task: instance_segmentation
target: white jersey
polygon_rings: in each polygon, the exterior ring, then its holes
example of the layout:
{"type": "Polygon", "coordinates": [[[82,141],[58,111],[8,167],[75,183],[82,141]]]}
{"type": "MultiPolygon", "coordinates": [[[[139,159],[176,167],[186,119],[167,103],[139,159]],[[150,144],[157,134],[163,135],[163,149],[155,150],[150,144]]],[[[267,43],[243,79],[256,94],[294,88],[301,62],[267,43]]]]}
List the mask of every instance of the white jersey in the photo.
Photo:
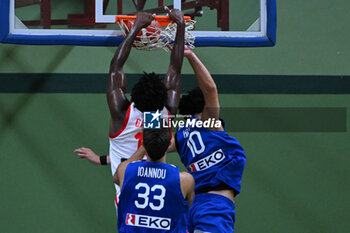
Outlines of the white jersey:
{"type": "MultiPolygon", "coordinates": [[[[116,170],[122,159],[127,159],[131,157],[137,150],[141,145],[143,137],[142,131],[143,129],[143,113],[136,108],[134,103],[131,103],[128,108],[125,117],[122,127],[117,133],[113,135],[109,135],[110,148],[109,153],[110,157],[112,176],[116,170]]],[[[161,114],[168,115],[168,110],[164,107],[161,114]]],[[[120,190],[119,186],[115,185],[116,191],[118,195],[120,190]]]]}

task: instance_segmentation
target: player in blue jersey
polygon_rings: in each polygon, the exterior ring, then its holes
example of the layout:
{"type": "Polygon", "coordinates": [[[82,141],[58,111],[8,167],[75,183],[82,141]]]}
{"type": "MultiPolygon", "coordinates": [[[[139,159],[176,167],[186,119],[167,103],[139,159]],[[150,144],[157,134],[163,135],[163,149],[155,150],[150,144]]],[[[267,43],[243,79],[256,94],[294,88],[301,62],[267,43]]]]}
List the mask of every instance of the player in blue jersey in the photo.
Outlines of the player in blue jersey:
{"type": "Polygon", "coordinates": [[[143,144],[136,153],[127,160],[120,164],[114,176],[114,182],[121,187],[120,200],[118,210],[118,229],[119,233],[130,232],[156,232],[154,233],[169,232],[184,233],[187,231],[188,219],[188,209],[192,202],[194,194],[194,189],[195,183],[191,174],[184,172],[179,173],[179,168],[165,163],[165,154],[169,145],[171,136],[169,129],[144,129],[143,134],[143,144]],[[142,159],[146,151],[148,154],[148,161],[135,161],[142,159]]]}
{"type": "Polygon", "coordinates": [[[237,140],[226,133],[224,129],[223,122],[219,118],[220,108],[217,89],[215,83],[207,69],[192,51],[185,49],[185,56],[189,61],[195,73],[199,88],[182,97],[179,106],[179,113],[185,115],[192,115],[193,117],[186,120],[190,123],[179,129],[176,134],[175,139],[176,148],[180,156],[183,163],[194,177],[196,183],[195,188],[196,195],[189,213],[190,228],[190,232],[216,232],[225,233],[234,231],[235,211],[234,198],[240,192],[241,180],[246,159],[243,149],[237,140]]]}

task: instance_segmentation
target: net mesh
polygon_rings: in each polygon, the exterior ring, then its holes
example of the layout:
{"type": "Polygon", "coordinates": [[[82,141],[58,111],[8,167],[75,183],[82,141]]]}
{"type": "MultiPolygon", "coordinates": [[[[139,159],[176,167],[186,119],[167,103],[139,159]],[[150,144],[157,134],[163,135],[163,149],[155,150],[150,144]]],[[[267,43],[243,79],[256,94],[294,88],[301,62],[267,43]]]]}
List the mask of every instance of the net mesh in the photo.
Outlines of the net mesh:
{"type": "MultiPolygon", "coordinates": [[[[134,41],[133,45],[136,49],[149,51],[150,50],[158,50],[163,49],[169,51],[167,45],[172,45],[175,41],[177,25],[171,21],[168,25],[164,27],[160,27],[159,24],[153,23],[146,28],[142,28],[140,32],[136,37],[134,41]]],[[[189,31],[194,29],[195,22],[194,20],[190,20],[185,22],[185,44],[190,48],[194,48],[195,36],[189,31]]],[[[120,19],[118,24],[119,24],[122,31],[125,37],[129,33],[135,21],[128,19],[120,19]]]]}

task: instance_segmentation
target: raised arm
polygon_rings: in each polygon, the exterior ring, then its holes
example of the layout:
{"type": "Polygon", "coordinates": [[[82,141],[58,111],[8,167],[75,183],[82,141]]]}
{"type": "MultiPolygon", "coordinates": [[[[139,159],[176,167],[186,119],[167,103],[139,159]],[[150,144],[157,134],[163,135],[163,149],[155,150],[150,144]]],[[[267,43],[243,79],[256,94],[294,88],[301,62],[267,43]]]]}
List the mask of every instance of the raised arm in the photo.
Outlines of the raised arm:
{"type": "Polygon", "coordinates": [[[125,95],[127,86],[126,77],[124,72],[123,67],[130,53],[133,42],[141,28],[146,27],[150,24],[155,16],[148,13],[143,12],[139,12],[135,21],[135,23],[131,30],[127,35],[116,51],[114,56],[110,64],[109,76],[106,94],[107,94],[107,100],[111,116],[110,130],[110,134],[115,134],[122,126],[124,119],[125,113],[129,104],[129,102],[125,95]]]}
{"type": "MultiPolygon", "coordinates": [[[[203,121],[210,118],[219,119],[220,110],[220,106],[218,96],[217,88],[215,83],[212,77],[207,69],[197,56],[191,50],[186,47],[185,50],[185,56],[190,63],[195,73],[196,78],[198,85],[202,92],[204,97],[205,103],[201,118],[203,121]]],[[[223,130],[223,128],[218,129],[214,128],[211,130],[223,130]]]]}
{"type": "Polygon", "coordinates": [[[176,114],[178,106],[180,100],[181,84],[181,70],[183,61],[184,49],[184,39],[185,29],[184,14],[180,10],[176,9],[172,9],[171,11],[167,8],[165,8],[168,12],[173,21],[177,24],[177,28],[174,46],[171,52],[170,63],[168,71],[164,80],[164,83],[168,91],[168,100],[167,107],[171,114],[176,114]]]}
{"type": "Polygon", "coordinates": [[[144,6],[146,2],[146,0],[133,0],[133,2],[137,11],[139,11],[143,10],[144,6]]]}

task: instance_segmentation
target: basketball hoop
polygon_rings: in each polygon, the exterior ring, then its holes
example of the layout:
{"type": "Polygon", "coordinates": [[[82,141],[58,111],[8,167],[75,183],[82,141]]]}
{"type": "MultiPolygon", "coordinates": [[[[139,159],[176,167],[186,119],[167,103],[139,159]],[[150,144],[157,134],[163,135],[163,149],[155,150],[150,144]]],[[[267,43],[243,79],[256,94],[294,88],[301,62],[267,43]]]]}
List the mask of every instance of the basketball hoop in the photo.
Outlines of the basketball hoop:
{"type": "MultiPolygon", "coordinates": [[[[134,41],[133,45],[136,49],[143,50],[154,50],[163,49],[169,51],[166,45],[172,45],[175,41],[177,25],[173,22],[169,16],[156,16],[155,18],[149,26],[141,29],[134,41]]],[[[137,15],[116,15],[116,23],[119,24],[125,37],[129,33],[133,25],[137,15]]],[[[194,48],[194,43],[195,37],[188,31],[194,28],[195,21],[190,19],[192,18],[188,16],[185,16],[185,44],[190,48],[194,48]]]]}

